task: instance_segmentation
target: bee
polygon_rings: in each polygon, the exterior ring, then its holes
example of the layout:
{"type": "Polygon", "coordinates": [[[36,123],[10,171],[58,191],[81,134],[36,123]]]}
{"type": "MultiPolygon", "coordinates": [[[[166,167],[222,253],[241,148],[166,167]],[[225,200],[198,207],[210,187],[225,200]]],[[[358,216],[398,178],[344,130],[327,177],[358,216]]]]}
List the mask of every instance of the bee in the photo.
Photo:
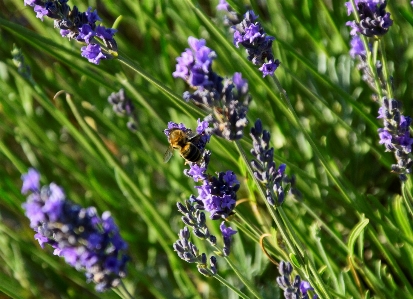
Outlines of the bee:
{"type": "Polygon", "coordinates": [[[197,162],[201,160],[202,154],[200,150],[194,143],[200,138],[201,134],[197,134],[191,137],[191,132],[189,129],[189,134],[178,128],[174,128],[169,130],[169,136],[168,140],[170,145],[164,155],[164,161],[165,163],[169,161],[173,154],[173,150],[177,148],[180,152],[180,154],[186,161],[193,162],[197,162]]]}

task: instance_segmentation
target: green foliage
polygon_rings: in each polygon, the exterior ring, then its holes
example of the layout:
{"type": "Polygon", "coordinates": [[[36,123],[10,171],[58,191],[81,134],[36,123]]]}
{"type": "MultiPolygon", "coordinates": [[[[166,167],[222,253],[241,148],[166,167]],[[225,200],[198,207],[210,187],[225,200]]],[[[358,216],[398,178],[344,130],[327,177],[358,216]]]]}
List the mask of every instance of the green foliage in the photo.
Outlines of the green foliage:
{"type": "MultiPolygon", "coordinates": [[[[230,1],[240,14],[245,12],[245,3],[254,9],[268,34],[276,37],[273,47],[275,55],[282,63],[276,74],[296,114],[292,113],[285,96],[247,60],[244,50],[234,47],[229,29],[223,25],[223,13],[214,10],[218,1],[205,1],[192,5],[189,0],[141,1],[68,1],[83,11],[89,6],[95,7],[107,28],[116,21],[119,59],[105,60],[96,67],[80,56],[80,44],[61,37],[51,19],[38,20],[30,6],[24,6],[23,0],[4,0],[0,5],[0,186],[0,294],[14,298],[108,298],[127,297],[120,288],[100,295],[85,282],[84,275],[71,268],[49,248],[42,250],[33,237],[33,232],[21,206],[26,198],[20,194],[21,174],[34,166],[42,175],[42,183],[55,182],[63,187],[69,198],[83,206],[95,206],[99,212],[110,211],[129,246],[130,262],[124,284],[134,298],[237,298],[236,294],[218,280],[202,276],[193,265],[179,259],[172,247],[183,224],[175,204],[197,193],[191,180],[183,174],[184,161],[177,153],[167,164],[162,162],[168,143],[163,132],[169,121],[181,122],[194,129],[197,119],[206,116],[201,110],[183,101],[181,95],[188,87],[171,75],[175,68],[175,59],[187,46],[187,37],[205,38],[208,46],[218,54],[213,67],[219,75],[228,76],[240,71],[248,81],[253,100],[248,113],[249,126],[242,141],[237,144],[213,137],[207,148],[213,152],[209,172],[233,170],[241,183],[235,217],[229,223],[238,230],[228,260],[218,257],[218,273],[222,279],[251,298],[257,293],[263,298],[279,298],[282,292],[276,284],[277,268],[270,260],[291,260],[302,279],[310,280],[317,291],[324,290],[332,298],[410,298],[413,291],[412,183],[410,178],[404,185],[389,169],[395,158],[378,143],[377,129],[382,125],[377,118],[378,104],[370,98],[372,93],[356,68],[356,63],[349,55],[349,30],[344,23],[350,19],[343,1],[230,1]],[[257,118],[261,119],[265,129],[271,132],[277,165],[287,163],[287,173],[296,175],[298,188],[304,196],[302,202],[289,197],[274,216],[267,206],[240,153],[250,160],[251,139],[247,131],[257,118]],[[118,117],[107,102],[107,96],[123,87],[137,108],[139,127],[136,134],[126,130],[126,118],[118,117]],[[13,46],[20,49],[32,72],[30,79],[21,75],[12,61],[13,46]],[[287,239],[280,230],[282,226],[297,240],[296,252],[292,252],[287,239]],[[53,96],[62,89],[71,95],[53,96]],[[260,245],[260,236],[271,234],[260,245]],[[233,270],[238,269],[246,281],[233,270]]],[[[384,41],[390,72],[394,79],[395,97],[402,101],[407,115],[412,112],[413,77],[409,75],[413,53],[413,10],[408,2],[392,1],[388,7],[394,23],[384,41]]],[[[204,252],[214,252],[205,242],[192,237],[192,241],[204,252]]],[[[221,240],[217,221],[208,223],[212,232],[221,240]]],[[[329,298],[322,291],[320,298],[329,298]]]]}

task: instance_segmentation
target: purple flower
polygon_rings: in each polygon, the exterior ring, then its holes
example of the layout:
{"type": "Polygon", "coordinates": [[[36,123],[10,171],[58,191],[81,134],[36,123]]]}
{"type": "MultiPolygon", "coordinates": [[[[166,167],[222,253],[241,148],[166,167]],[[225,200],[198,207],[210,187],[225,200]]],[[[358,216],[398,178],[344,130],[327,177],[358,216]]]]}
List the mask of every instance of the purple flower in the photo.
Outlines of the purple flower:
{"type": "Polygon", "coordinates": [[[98,21],[99,21],[103,20],[98,16],[97,11],[98,10],[94,10],[92,13],[92,8],[90,7],[88,7],[87,12],[86,10],[85,14],[87,17],[87,19],[90,24],[94,24],[98,21]]]}
{"type": "MultiPolygon", "coordinates": [[[[358,33],[362,34],[368,37],[381,36],[385,34],[389,29],[393,22],[390,18],[390,13],[386,13],[385,9],[387,4],[386,1],[378,0],[356,0],[357,13],[359,14],[360,18],[360,22],[352,21],[347,22],[346,25],[351,27],[352,29],[350,33],[351,35],[355,35],[358,33]]],[[[345,4],[348,10],[348,15],[353,11],[352,7],[351,2],[346,2],[345,4]]]]}
{"type": "Polygon", "coordinates": [[[135,110],[135,107],[131,99],[125,93],[124,89],[120,89],[118,92],[114,92],[108,97],[108,101],[112,106],[113,111],[120,116],[125,116],[129,118],[127,125],[128,129],[133,132],[136,132],[138,128],[138,119],[137,114],[135,110]]]}
{"type": "Polygon", "coordinates": [[[234,230],[230,227],[226,227],[225,222],[226,221],[223,221],[220,226],[220,229],[222,234],[224,238],[231,238],[232,236],[233,235],[237,233],[238,232],[234,230]]]}
{"type": "Polygon", "coordinates": [[[220,0],[220,1],[216,8],[218,10],[229,11],[230,6],[227,2],[226,0],[220,0]]]}
{"type": "Polygon", "coordinates": [[[278,66],[279,64],[278,59],[275,59],[272,51],[272,43],[275,37],[267,36],[264,30],[259,22],[253,22],[258,18],[252,10],[246,13],[242,22],[232,27],[234,30],[234,44],[237,48],[241,45],[245,48],[248,54],[248,59],[255,65],[260,65],[262,66],[258,69],[263,72],[263,78],[267,75],[272,75],[278,66]]]}
{"type": "Polygon", "coordinates": [[[40,174],[34,168],[30,168],[27,174],[23,174],[21,178],[22,178],[23,183],[21,191],[22,194],[27,194],[29,191],[32,192],[38,191],[40,188],[40,174]]]}
{"type": "MultiPolygon", "coordinates": [[[[288,299],[292,298],[303,299],[309,299],[309,293],[307,292],[314,291],[309,282],[302,280],[300,276],[296,275],[292,281],[291,276],[293,270],[292,265],[288,262],[280,261],[279,267],[279,271],[281,275],[276,278],[277,283],[280,288],[284,290],[284,298],[288,299]]],[[[312,298],[315,299],[319,297],[315,294],[312,298]]]]}
{"type": "Polygon", "coordinates": [[[263,78],[264,77],[268,75],[273,76],[275,71],[278,67],[280,63],[279,62],[277,59],[275,62],[274,62],[270,60],[269,62],[263,64],[259,69],[263,74],[263,78]]]}
{"type": "Polygon", "coordinates": [[[300,286],[300,290],[303,295],[306,295],[308,291],[314,291],[314,290],[313,286],[312,288],[309,282],[305,281],[301,281],[300,286]]]}
{"type": "Polygon", "coordinates": [[[217,177],[215,176],[209,176],[208,180],[203,180],[203,185],[194,187],[198,189],[198,193],[197,202],[202,205],[206,211],[210,213],[210,219],[216,220],[222,218],[226,218],[233,214],[233,210],[235,207],[237,196],[236,198],[236,193],[239,189],[240,185],[236,178],[234,173],[230,171],[225,172],[219,172],[217,177]]]}
{"type": "Polygon", "coordinates": [[[99,25],[98,25],[95,30],[95,32],[96,36],[103,40],[109,40],[113,39],[114,34],[118,31],[117,30],[112,28],[107,28],[103,26],[99,25]]]}
{"type": "Polygon", "coordinates": [[[406,175],[412,172],[413,161],[410,155],[412,150],[413,138],[411,138],[409,129],[412,119],[408,116],[401,115],[401,103],[395,99],[388,100],[385,96],[382,100],[382,105],[379,109],[379,118],[383,120],[384,128],[378,128],[379,139],[380,137],[379,143],[384,145],[387,151],[393,152],[398,163],[392,165],[392,171],[399,174],[399,178],[403,181],[407,179],[406,175]]]}
{"type": "MultiPolygon", "coordinates": [[[[87,43],[89,44],[94,36],[96,36],[96,32],[93,30],[89,24],[84,24],[80,29],[79,31],[78,40],[83,40],[87,43]]],[[[63,32],[63,34],[68,34],[67,32],[63,32]]],[[[62,35],[62,32],[61,33],[62,35]]]]}
{"type": "Polygon", "coordinates": [[[365,57],[366,55],[366,51],[364,47],[364,45],[360,37],[358,36],[353,36],[351,42],[350,41],[351,48],[349,52],[351,57],[354,58],[357,56],[365,57]]]}
{"type": "Polygon", "coordinates": [[[207,42],[203,39],[197,39],[193,37],[188,37],[188,44],[191,46],[185,50],[177,60],[176,70],[173,74],[174,77],[180,77],[185,80],[192,86],[202,88],[213,84],[214,78],[216,75],[212,72],[211,68],[212,62],[216,57],[216,53],[209,48],[205,46],[207,42]]]}
{"type": "Polygon", "coordinates": [[[225,256],[228,256],[230,253],[231,243],[232,239],[232,235],[236,234],[237,232],[230,227],[226,227],[225,222],[226,221],[223,221],[220,226],[220,229],[223,236],[224,244],[223,252],[225,256]]]}
{"type": "Polygon", "coordinates": [[[229,140],[235,140],[240,139],[243,135],[243,129],[247,124],[246,114],[250,100],[248,93],[248,84],[241,78],[241,74],[235,73],[233,79],[224,79],[215,73],[212,69],[212,62],[216,57],[216,53],[206,46],[205,40],[189,37],[188,42],[190,46],[176,59],[177,63],[175,72],[171,75],[184,79],[190,85],[197,90],[192,93],[186,91],[183,96],[186,101],[192,100],[196,105],[205,109],[209,114],[204,120],[212,123],[212,127],[205,131],[209,135],[214,134],[229,140]]]}
{"type": "Polygon", "coordinates": [[[108,53],[117,52],[117,45],[113,37],[116,30],[111,28],[106,28],[100,25],[96,27],[96,22],[101,20],[96,11],[92,11],[90,6],[86,12],[80,12],[75,5],[72,10],[67,4],[67,0],[54,0],[50,1],[30,0],[25,0],[24,4],[33,7],[37,17],[43,21],[43,17],[47,16],[54,19],[54,27],[60,29],[60,33],[62,37],[66,37],[70,39],[74,39],[80,42],[85,42],[88,46],[82,48],[82,56],[87,58],[91,63],[99,64],[101,59],[108,59],[114,57],[106,53],[104,55],[99,46],[95,41],[95,37],[99,38],[106,46],[108,53]]]}
{"type": "Polygon", "coordinates": [[[83,208],[73,203],[67,199],[61,187],[53,183],[40,189],[39,182],[40,174],[31,168],[27,174],[23,176],[23,185],[30,186],[21,192],[33,192],[27,197],[27,201],[22,205],[26,215],[30,221],[30,225],[36,233],[35,238],[43,249],[46,243],[54,248],[54,254],[63,257],[67,263],[77,269],[86,271],[87,280],[96,283],[95,290],[104,291],[119,284],[121,278],[126,275],[126,263],[128,258],[125,252],[127,245],[120,236],[119,231],[108,211],[102,214],[102,218],[98,216],[94,207],[83,208]]]}
{"type": "Polygon", "coordinates": [[[242,74],[237,72],[235,73],[234,74],[232,80],[237,89],[238,93],[241,94],[247,94],[248,92],[248,81],[244,79],[242,79],[242,74]]]}
{"type": "Polygon", "coordinates": [[[36,2],[36,0],[24,0],[24,4],[25,6],[28,5],[34,7],[34,6],[36,2]]]}
{"type": "Polygon", "coordinates": [[[48,15],[48,10],[43,7],[39,5],[35,5],[34,8],[35,13],[36,11],[36,17],[42,20],[43,22],[43,17],[48,15]]]}
{"type": "Polygon", "coordinates": [[[96,44],[88,44],[90,45],[81,48],[82,54],[81,52],[81,56],[87,58],[89,62],[96,64],[99,64],[101,59],[105,59],[106,57],[102,52],[100,45],[96,44]]]}
{"type": "Polygon", "coordinates": [[[253,170],[255,178],[264,185],[265,189],[266,197],[268,203],[273,206],[274,204],[281,205],[284,201],[285,196],[283,184],[291,183],[291,190],[293,194],[300,194],[294,188],[295,180],[286,176],[285,172],[286,168],[286,164],[280,164],[278,168],[273,160],[274,152],[274,148],[270,148],[269,144],[271,136],[269,132],[265,130],[263,130],[261,121],[258,118],[253,128],[252,126],[250,135],[253,141],[253,148],[251,149],[251,153],[255,158],[250,163],[253,170]]]}

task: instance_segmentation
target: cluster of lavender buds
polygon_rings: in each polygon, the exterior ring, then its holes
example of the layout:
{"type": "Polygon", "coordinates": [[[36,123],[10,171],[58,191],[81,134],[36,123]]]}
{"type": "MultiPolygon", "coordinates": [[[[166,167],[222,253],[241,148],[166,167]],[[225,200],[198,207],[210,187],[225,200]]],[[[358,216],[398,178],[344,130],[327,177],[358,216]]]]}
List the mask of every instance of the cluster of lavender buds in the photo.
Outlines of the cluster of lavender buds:
{"type": "MultiPolygon", "coordinates": [[[[236,203],[236,193],[240,186],[235,174],[231,171],[217,173],[217,176],[208,175],[207,170],[211,153],[205,147],[211,136],[204,133],[208,127],[208,122],[198,120],[197,135],[200,138],[194,138],[190,141],[202,152],[202,158],[196,162],[188,162],[191,168],[184,170],[184,174],[191,178],[196,182],[202,181],[202,185],[194,187],[198,189],[198,197],[191,195],[190,199],[185,202],[185,205],[181,203],[177,204],[178,209],[183,215],[182,220],[188,227],[192,227],[195,236],[201,239],[207,239],[212,245],[216,245],[216,237],[210,234],[206,224],[206,217],[204,211],[209,212],[211,220],[224,219],[234,214],[233,210],[236,203]]],[[[222,223],[220,228],[223,236],[224,244],[223,254],[226,256],[230,254],[231,236],[237,232],[226,226],[222,223]]],[[[170,130],[178,129],[188,134],[191,130],[181,123],[179,124],[173,122],[169,122],[168,127],[164,132],[169,139],[170,130]]]]}
{"type": "Polygon", "coordinates": [[[225,219],[234,214],[233,209],[235,208],[237,197],[236,193],[240,187],[240,185],[235,174],[231,171],[217,173],[217,176],[208,176],[208,178],[202,181],[202,185],[194,187],[198,190],[198,196],[196,200],[198,204],[203,206],[203,209],[210,213],[210,219],[214,220],[225,219]]]}
{"type": "MultiPolygon", "coordinates": [[[[205,147],[210,138],[210,137],[206,132],[208,128],[208,122],[198,120],[197,134],[199,138],[194,138],[190,141],[202,152],[202,157],[200,161],[196,162],[188,162],[190,169],[184,170],[184,174],[192,178],[195,182],[202,181],[202,185],[196,187],[200,196],[192,198],[197,201],[199,209],[205,210],[210,213],[210,219],[215,220],[228,217],[234,214],[233,211],[237,198],[236,193],[240,186],[235,174],[232,171],[220,172],[215,176],[207,174],[207,169],[211,154],[205,147]]],[[[186,133],[191,132],[184,124],[180,123],[169,122],[168,127],[164,132],[168,138],[172,129],[179,129],[186,133]]]]}
{"type": "Polygon", "coordinates": [[[201,211],[203,210],[203,206],[198,204],[193,195],[189,200],[186,200],[185,205],[179,202],[177,204],[178,211],[183,214],[182,221],[188,226],[193,228],[193,232],[195,236],[201,239],[209,241],[211,245],[216,245],[217,240],[215,236],[210,234],[208,227],[206,225],[206,220],[205,213],[201,211]]]}
{"type": "Polygon", "coordinates": [[[96,11],[92,12],[90,6],[86,12],[80,12],[75,5],[72,10],[67,4],[68,0],[54,0],[50,1],[44,0],[24,0],[24,4],[33,7],[37,17],[43,21],[44,16],[54,19],[54,27],[60,29],[60,34],[64,37],[88,44],[81,48],[81,56],[86,57],[90,63],[99,64],[101,59],[108,59],[114,57],[110,54],[116,55],[117,45],[113,37],[117,30],[111,28],[107,28],[101,25],[96,25],[96,22],[101,20],[96,11]],[[103,42],[107,48],[109,52],[103,52],[101,46],[96,42],[95,37],[99,38],[103,42]]]}
{"type": "Polygon", "coordinates": [[[181,229],[179,234],[179,238],[173,245],[174,250],[175,250],[180,258],[190,263],[196,263],[199,272],[205,276],[209,277],[217,274],[217,261],[215,256],[210,256],[210,266],[208,269],[207,261],[207,257],[205,253],[200,253],[198,249],[194,244],[189,241],[190,236],[190,232],[187,226],[183,228],[185,229],[181,229]]]}
{"type": "Polygon", "coordinates": [[[240,73],[235,73],[232,78],[223,79],[212,70],[212,62],[216,57],[216,53],[206,46],[205,40],[201,39],[199,40],[193,37],[189,37],[188,40],[190,47],[185,50],[177,60],[176,70],[173,74],[174,77],[179,77],[183,79],[197,91],[191,93],[187,90],[182,97],[187,101],[193,100],[194,104],[206,110],[209,114],[205,119],[214,126],[205,131],[209,134],[214,134],[229,140],[237,140],[242,138],[244,127],[248,124],[246,116],[251,98],[248,92],[248,85],[246,80],[243,80],[240,73]]]}
{"type": "Polygon", "coordinates": [[[247,59],[251,61],[255,65],[262,65],[259,69],[263,74],[263,78],[268,75],[273,76],[275,71],[280,64],[279,60],[274,58],[272,50],[272,43],[275,38],[267,35],[259,22],[253,22],[259,17],[251,10],[244,15],[244,19],[238,24],[232,27],[234,31],[234,43],[236,47],[243,46],[246,50],[248,55],[247,59]]]}
{"type": "MultiPolygon", "coordinates": [[[[401,181],[407,181],[407,175],[411,173],[413,162],[411,158],[411,147],[413,140],[410,136],[409,128],[411,123],[411,118],[401,114],[401,103],[395,99],[389,99],[385,96],[383,96],[379,110],[379,118],[383,120],[384,128],[378,129],[380,144],[384,144],[386,151],[393,152],[397,160],[397,164],[393,164],[391,168],[394,173],[398,174],[401,181]]],[[[356,33],[360,33],[369,37],[386,34],[392,22],[390,18],[390,13],[385,13],[386,2],[379,0],[371,0],[369,1],[356,1],[361,20],[359,25],[355,22],[348,22],[353,29],[351,33],[352,35],[350,55],[354,58],[358,56],[361,62],[358,67],[363,71],[363,80],[367,82],[372,89],[376,91],[376,85],[374,81],[374,74],[371,73],[366,61],[366,50],[363,43],[360,38],[356,33]],[[369,24],[375,24],[383,27],[365,27],[369,24]],[[371,18],[373,14],[376,19],[373,23],[371,18]],[[362,23],[363,15],[366,23],[362,23]]],[[[383,74],[381,61],[376,61],[376,70],[382,92],[387,95],[387,81],[383,74]]],[[[352,7],[351,2],[347,2],[348,12],[352,13],[352,7]]]]}
{"type": "MultiPolygon", "coordinates": [[[[346,25],[352,28],[350,35],[355,35],[359,33],[368,37],[375,37],[382,36],[387,33],[389,29],[393,22],[390,18],[390,13],[386,12],[386,6],[387,4],[385,0],[355,0],[356,8],[360,18],[360,22],[352,21],[347,22],[346,25]]],[[[345,4],[348,10],[348,16],[353,12],[352,2],[346,2],[345,4]]]]}
{"type": "MultiPolygon", "coordinates": [[[[309,299],[308,291],[314,291],[309,282],[302,280],[299,275],[295,276],[294,280],[290,279],[293,269],[292,265],[289,262],[281,261],[279,265],[279,272],[282,276],[277,277],[276,280],[278,284],[284,291],[284,298],[289,299],[309,299]]],[[[319,297],[315,294],[311,299],[316,299],[319,297]]]]}
{"type": "Polygon", "coordinates": [[[284,202],[285,196],[285,192],[283,184],[290,184],[292,194],[299,198],[300,194],[298,190],[295,189],[295,177],[290,178],[285,174],[286,166],[285,164],[280,164],[278,169],[273,159],[274,152],[274,148],[269,146],[271,136],[269,132],[263,129],[260,118],[256,120],[254,127],[251,128],[250,135],[253,141],[253,147],[250,151],[255,158],[250,163],[254,171],[254,175],[258,181],[264,185],[266,194],[265,195],[268,203],[273,206],[276,205],[280,205],[284,202]]]}
{"type": "Polygon", "coordinates": [[[409,116],[405,116],[401,114],[401,103],[395,99],[387,99],[387,97],[383,97],[382,101],[382,105],[379,109],[379,118],[383,119],[384,128],[378,129],[380,139],[379,143],[384,145],[387,151],[394,153],[398,164],[392,164],[392,171],[399,175],[400,180],[404,181],[408,180],[406,174],[410,174],[412,171],[413,161],[411,158],[411,153],[413,140],[410,136],[409,128],[412,120],[409,116]]]}
{"type": "Polygon", "coordinates": [[[120,89],[118,93],[114,92],[108,97],[108,102],[112,105],[114,112],[120,116],[125,116],[129,117],[129,120],[127,124],[128,129],[134,132],[137,130],[137,116],[135,112],[135,107],[133,104],[131,99],[127,97],[125,92],[124,89],[120,89]]]}
{"type": "Polygon", "coordinates": [[[94,207],[83,208],[73,203],[67,199],[61,187],[53,183],[47,186],[40,187],[40,174],[34,169],[29,169],[28,173],[22,176],[23,184],[21,192],[25,194],[31,192],[23,206],[26,215],[30,220],[30,225],[36,233],[35,238],[43,248],[46,243],[54,248],[53,254],[63,257],[68,264],[79,270],[85,270],[88,283],[92,281],[96,284],[95,288],[99,293],[119,285],[121,278],[126,276],[126,264],[129,259],[125,253],[127,245],[120,235],[118,228],[115,224],[109,212],[104,212],[100,218],[94,207]]]}

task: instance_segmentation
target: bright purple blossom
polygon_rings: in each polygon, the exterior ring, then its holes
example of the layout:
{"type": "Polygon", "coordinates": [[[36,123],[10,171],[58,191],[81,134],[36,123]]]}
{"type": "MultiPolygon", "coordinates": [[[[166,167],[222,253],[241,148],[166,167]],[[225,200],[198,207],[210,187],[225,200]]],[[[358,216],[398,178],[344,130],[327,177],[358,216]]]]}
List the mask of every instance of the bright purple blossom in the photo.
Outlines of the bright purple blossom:
{"type": "Polygon", "coordinates": [[[54,248],[54,254],[63,257],[68,264],[79,270],[84,270],[88,281],[93,281],[96,285],[95,289],[100,292],[116,286],[120,283],[120,279],[126,275],[126,263],[129,259],[125,253],[127,245],[120,236],[119,231],[108,211],[104,213],[99,217],[95,208],[91,207],[85,209],[69,201],[61,188],[54,183],[40,188],[39,181],[40,175],[35,169],[29,169],[29,173],[22,176],[23,182],[22,193],[33,192],[27,197],[27,201],[22,205],[26,215],[30,221],[30,225],[36,233],[34,237],[43,249],[46,243],[54,248]]]}
{"type": "Polygon", "coordinates": [[[102,51],[102,50],[99,44],[90,44],[86,46],[81,48],[82,54],[81,52],[81,56],[87,58],[89,62],[99,65],[101,59],[106,59],[107,57],[102,51]]]}
{"type": "Polygon", "coordinates": [[[278,67],[280,63],[279,62],[277,59],[275,62],[274,62],[270,60],[270,61],[263,64],[259,69],[263,74],[263,78],[264,77],[268,75],[273,76],[275,71],[278,67]]]}
{"type": "Polygon", "coordinates": [[[394,99],[389,100],[384,96],[382,100],[382,105],[379,109],[379,118],[383,119],[384,128],[378,128],[379,139],[380,137],[379,143],[384,145],[387,151],[393,152],[397,160],[397,164],[392,164],[392,171],[399,174],[399,178],[404,182],[407,178],[406,174],[410,174],[412,170],[413,161],[410,155],[412,151],[413,139],[410,135],[410,130],[409,130],[412,119],[408,116],[401,115],[401,103],[394,99]]]}
{"type": "Polygon", "coordinates": [[[96,22],[101,20],[96,11],[89,7],[86,12],[80,12],[76,6],[70,8],[67,4],[67,0],[53,0],[49,1],[31,0],[25,0],[24,4],[33,7],[37,17],[43,21],[43,17],[47,16],[54,19],[54,27],[60,29],[61,36],[76,40],[87,44],[87,47],[82,47],[82,56],[87,58],[91,63],[99,64],[101,59],[108,59],[113,57],[110,53],[117,51],[117,44],[113,37],[117,30],[110,28],[106,28],[100,25],[96,26],[96,22]],[[105,45],[108,51],[108,53],[102,53],[100,46],[96,43],[95,38],[99,38],[105,45]]]}
{"type": "Polygon", "coordinates": [[[203,39],[197,39],[193,37],[189,37],[188,40],[190,47],[185,50],[177,60],[176,70],[173,74],[174,78],[179,77],[183,79],[192,86],[202,88],[212,85],[215,80],[216,75],[211,68],[212,62],[216,57],[216,53],[206,46],[206,41],[203,39]]]}
{"type": "Polygon", "coordinates": [[[40,186],[40,174],[35,169],[31,168],[30,167],[27,174],[23,174],[21,178],[23,182],[23,183],[21,191],[22,194],[27,194],[29,191],[32,192],[39,190],[40,186]]]}
{"type": "Polygon", "coordinates": [[[250,98],[248,91],[248,85],[239,73],[234,74],[233,79],[225,79],[216,74],[212,69],[212,62],[216,57],[216,53],[206,46],[205,40],[188,37],[188,43],[190,46],[177,59],[176,69],[172,75],[183,79],[190,85],[197,90],[192,93],[186,91],[183,96],[186,101],[192,100],[199,106],[205,109],[210,114],[204,119],[213,125],[205,132],[210,135],[214,134],[229,140],[239,140],[243,135],[243,129],[247,123],[246,115],[250,98]]]}
{"type": "Polygon", "coordinates": [[[36,17],[42,20],[43,22],[43,17],[48,15],[48,10],[43,7],[39,5],[35,5],[34,8],[35,13],[36,11],[36,17]]]}
{"type": "Polygon", "coordinates": [[[202,204],[205,210],[210,213],[210,219],[216,220],[222,218],[226,218],[233,214],[237,198],[236,193],[240,186],[239,182],[237,181],[234,173],[230,171],[225,172],[219,172],[217,177],[215,176],[209,176],[207,180],[204,180],[202,185],[194,187],[198,190],[198,197],[196,198],[198,203],[202,204]]]}
{"type": "Polygon", "coordinates": [[[357,56],[364,57],[366,56],[366,51],[364,47],[364,45],[360,37],[356,35],[357,36],[353,36],[350,43],[351,47],[350,51],[349,52],[351,57],[354,58],[357,56]]]}
{"type": "Polygon", "coordinates": [[[226,227],[225,222],[226,221],[223,221],[220,226],[220,229],[223,237],[224,243],[223,251],[224,255],[224,256],[228,256],[230,253],[231,244],[232,240],[232,236],[238,232],[236,231],[230,227],[226,227]]]}
{"type": "Polygon", "coordinates": [[[260,65],[259,71],[263,72],[263,77],[274,74],[274,72],[280,63],[276,58],[275,60],[272,50],[272,44],[274,37],[267,35],[259,22],[253,22],[258,18],[252,10],[246,13],[242,22],[232,27],[234,30],[234,35],[233,39],[235,47],[243,46],[246,50],[248,54],[248,59],[255,65],[260,65]]]}

